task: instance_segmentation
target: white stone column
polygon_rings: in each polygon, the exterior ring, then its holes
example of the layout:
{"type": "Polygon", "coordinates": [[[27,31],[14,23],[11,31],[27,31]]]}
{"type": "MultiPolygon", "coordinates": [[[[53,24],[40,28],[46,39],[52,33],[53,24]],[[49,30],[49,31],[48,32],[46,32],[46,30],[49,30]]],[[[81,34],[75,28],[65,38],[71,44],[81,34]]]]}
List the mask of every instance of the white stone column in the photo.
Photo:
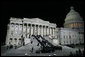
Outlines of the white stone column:
{"type": "Polygon", "coordinates": [[[25,39],[26,35],[26,26],[25,25],[27,24],[24,24],[23,31],[23,36],[25,39]]]}
{"type": "Polygon", "coordinates": [[[50,26],[50,34],[52,37],[52,30],[50,26]]]}
{"type": "Polygon", "coordinates": [[[52,26],[51,30],[52,38],[53,36],[53,28],[52,26]]]}
{"type": "Polygon", "coordinates": [[[44,37],[46,34],[46,26],[44,26],[44,37]]]}
{"type": "Polygon", "coordinates": [[[22,29],[22,33],[24,37],[24,22],[22,26],[23,26],[22,29]]]}
{"type": "Polygon", "coordinates": [[[54,27],[53,29],[53,39],[54,37],[54,27]]]}
{"type": "Polygon", "coordinates": [[[13,36],[11,37],[15,36],[15,31],[16,33],[15,28],[16,30],[16,25],[14,23],[14,29],[13,36]]]}
{"type": "Polygon", "coordinates": [[[44,30],[45,26],[43,26],[43,37],[44,35],[44,30]]]}
{"type": "Polygon", "coordinates": [[[34,24],[34,36],[36,33],[36,24],[34,24]]]}
{"type": "Polygon", "coordinates": [[[53,38],[53,26],[51,29],[51,34],[53,38]]]}
{"type": "Polygon", "coordinates": [[[23,39],[22,41],[24,34],[24,23],[22,21],[22,33],[21,42],[22,40],[21,45],[23,45],[23,39]]]}
{"type": "Polygon", "coordinates": [[[32,25],[32,36],[33,34],[33,23],[32,25]]]}
{"type": "Polygon", "coordinates": [[[37,34],[38,36],[38,24],[36,27],[37,34]]]}
{"type": "MultiPolygon", "coordinates": [[[[56,28],[54,28],[54,37],[55,39],[57,34],[56,33],[56,28]]],[[[58,34],[58,36],[59,36],[59,35],[58,34]]]]}
{"type": "Polygon", "coordinates": [[[27,39],[28,37],[28,22],[27,24],[27,39]]]}
{"type": "Polygon", "coordinates": [[[33,26],[33,36],[34,34],[34,30],[35,32],[34,27],[34,23],[33,26]]]}
{"type": "Polygon", "coordinates": [[[26,23],[26,39],[27,37],[27,27],[28,27],[26,23]]]}
{"type": "Polygon", "coordinates": [[[40,29],[38,24],[38,35],[40,35],[40,29]]]}
{"type": "Polygon", "coordinates": [[[45,35],[47,35],[47,27],[45,25],[45,35]]]}
{"type": "Polygon", "coordinates": [[[52,26],[52,34],[54,38],[54,28],[52,26]]]}
{"type": "Polygon", "coordinates": [[[47,25],[46,27],[46,37],[47,35],[47,25]]]}
{"type": "Polygon", "coordinates": [[[20,24],[18,22],[18,38],[20,36],[19,33],[20,32],[19,29],[20,24]]]}
{"type": "Polygon", "coordinates": [[[50,34],[50,26],[49,28],[49,36],[50,34]]]}
{"type": "Polygon", "coordinates": [[[40,36],[41,34],[41,24],[39,28],[40,28],[40,36]]]}
{"type": "Polygon", "coordinates": [[[8,45],[9,45],[9,39],[11,34],[10,33],[10,24],[8,24],[7,27],[7,31],[6,40],[5,44],[8,45]]]}
{"type": "Polygon", "coordinates": [[[27,28],[28,38],[30,35],[30,27],[28,23],[28,30],[27,28]]]}
{"type": "Polygon", "coordinates": [[[39,35],[41,35],[41,28],[39,24],[39,35]]]}
{"type": "Polygon", "coordinates": [[[29,33],[31,36],[31,23],[29,26],[29,33]]]}
{"type": "Polygon", "coordinates": [[[41,36],[43,36],[43,26],[41,26],[41,36]]]}
{"type": "Polygon", "coordinates": [[[33,34],[32,25],[31,23],[31,36],[33,34]]]}

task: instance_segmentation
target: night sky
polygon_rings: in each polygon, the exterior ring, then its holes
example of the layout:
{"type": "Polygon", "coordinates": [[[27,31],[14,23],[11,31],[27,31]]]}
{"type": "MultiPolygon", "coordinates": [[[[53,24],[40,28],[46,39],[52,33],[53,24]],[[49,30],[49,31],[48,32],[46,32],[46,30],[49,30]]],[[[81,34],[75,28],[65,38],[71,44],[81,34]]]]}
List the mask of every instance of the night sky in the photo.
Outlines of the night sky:
{"type": "Polygon", "coordinates": [[[57,25],[57,27],[63,27],[64,22],[66,15],[70,10],[70,6],[74,6],[74,9],[78,12],[79,12],[82,17],[84,18],[84,1],[76,1],[78,0],[72,1],[73,0],[69,1],[70,0],[66,1],[56,1],[58,0],[54,1],[48,1],[50,0],[46,1],[2,1],[1,4],[1,23],[0,21],[1,25],[1,29],[0,27],[1,33],[1,38],[0,36],[1,40],[1,43],[5,41],[6,35],[7,31],[6,33],[7,29],[7,25],[9,22],[10,17],[21,18],[40,18],[44,20],[49,21],[52,23],[56,23],[57,25]]]}

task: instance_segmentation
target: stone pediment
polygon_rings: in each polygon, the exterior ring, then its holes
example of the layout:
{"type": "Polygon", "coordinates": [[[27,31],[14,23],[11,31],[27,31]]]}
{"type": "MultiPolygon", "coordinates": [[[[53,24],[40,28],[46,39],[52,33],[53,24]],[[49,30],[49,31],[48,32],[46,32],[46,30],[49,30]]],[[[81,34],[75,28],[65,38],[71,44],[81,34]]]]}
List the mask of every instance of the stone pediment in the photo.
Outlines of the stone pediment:
{"type": "Polygon", "coordinates": [[[44,25],[49,25],[50,23],[50,22],[42,20],[43,19],[37,18],[29,18],[31,19],[27,18],[24,18],[23,21],[25,23],[37,24],[44,25]]]}
{"type": "Polygon", "coordinates": [[[50,23],[47,21],[42,20],[39,18],[24,18],[23,21],[25,21],[33,23],[35,22],[36,23],[50,23]]]}
{"type": "Polygon", "coordinates": [[[10,18],[10,22],[13,23],[18,23],[22,24],[23,23],[32,24],[39,25],[43,25],[47,26],[56,27],[56,24],[52,23],[48,22],[50,21],[45,21],[39,18],[22,18],[24,19],[16,18],[10,18]]]}

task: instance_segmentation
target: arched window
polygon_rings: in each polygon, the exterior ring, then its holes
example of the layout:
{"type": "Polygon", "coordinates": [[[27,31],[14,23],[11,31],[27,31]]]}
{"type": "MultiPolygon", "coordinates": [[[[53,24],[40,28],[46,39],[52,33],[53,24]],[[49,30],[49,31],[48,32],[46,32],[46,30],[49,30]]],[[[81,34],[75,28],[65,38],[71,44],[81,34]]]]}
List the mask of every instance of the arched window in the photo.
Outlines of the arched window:
{"type": "Polygon", "coordinates": [[[19,45],[21,45],[21,38],[19,38],[18,46],[19,45]]]}
{"type": "Polygon", "coordinates": [[[12,38],[10,38],[10,40],[9,44],[12,44],[12,38]]]}

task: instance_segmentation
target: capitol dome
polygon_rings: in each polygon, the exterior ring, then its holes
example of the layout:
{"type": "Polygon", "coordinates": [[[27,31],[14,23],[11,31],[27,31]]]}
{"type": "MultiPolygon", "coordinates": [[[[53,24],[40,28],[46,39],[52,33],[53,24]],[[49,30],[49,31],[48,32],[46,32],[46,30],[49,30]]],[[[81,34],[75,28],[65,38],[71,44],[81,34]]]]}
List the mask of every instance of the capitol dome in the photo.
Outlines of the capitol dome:
{"type": "Polygon", "coordinates": [[[66,15],[64,26],[65,27],[69,28],[73,28],[76,27],[76,28],[80,26],[83,26],[82,22],[83,24],[83,19],[80,15],[80,14],[73,9],[75,8],[71,6],[70,8],[70,12],[66,15]]]}
{"type": "Polygon", "coordinates": [[[71,20],[78,21],[82,21],[82,18],[79,13],[74,10],[74,7],[70,7],[70,11],[66,16],[65,21],[71,20]]]}

